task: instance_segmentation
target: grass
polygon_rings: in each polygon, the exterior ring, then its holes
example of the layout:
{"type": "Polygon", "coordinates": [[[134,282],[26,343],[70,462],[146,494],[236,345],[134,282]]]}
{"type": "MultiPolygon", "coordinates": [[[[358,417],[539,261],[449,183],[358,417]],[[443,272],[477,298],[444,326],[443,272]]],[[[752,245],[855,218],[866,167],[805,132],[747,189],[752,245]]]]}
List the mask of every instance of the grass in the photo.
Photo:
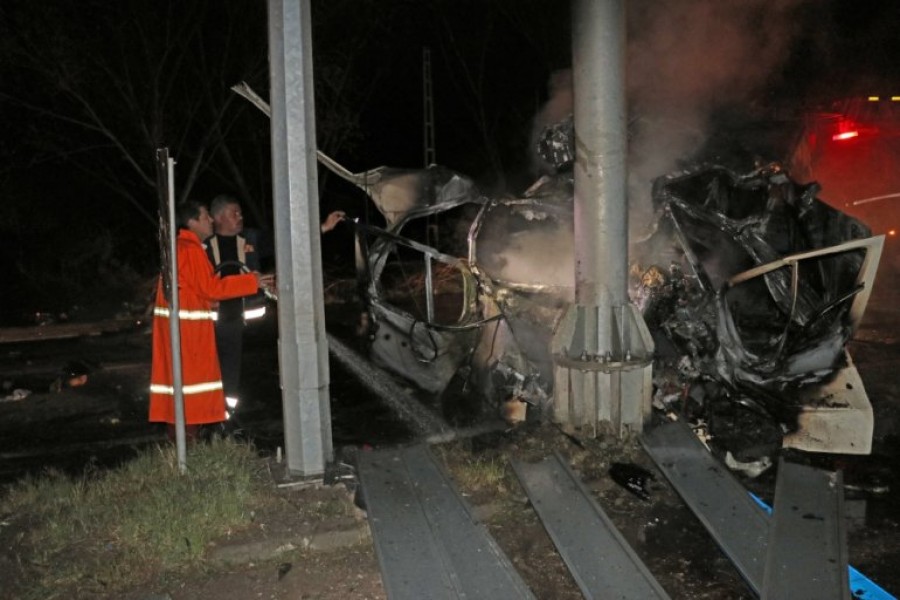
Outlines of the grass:
{"type": "Polygon", "coordinates": [[[255,511],[267,501],[261,479],[254,474],[258,459],[253,447],[229,440],[215,439],[188,449],[186,475],[179,472],[175,448],[167,446],[147,451],[120,469],[102,473],[89,473],[74,479],[55,473],[18,483],[0,503],[0,514],[10,514],[19,524],[25,524],[19,559],[29,573],[29,581],[20,593],[22,598],[67,598],[95,592],[109,593],[131,587],[164,573],[180,571],[198,565],[209,542],[251,522],[255,511]]]}
{"type": "Polygon", "coordinates": [[[505,457],[499,456],[474,455],[457,445],[449,444],[438,448],[443,460],[456,482],[461,491],[468,494],[479,495],[502,496],[508,493],[511,488],[512,475],[505,457]]]}

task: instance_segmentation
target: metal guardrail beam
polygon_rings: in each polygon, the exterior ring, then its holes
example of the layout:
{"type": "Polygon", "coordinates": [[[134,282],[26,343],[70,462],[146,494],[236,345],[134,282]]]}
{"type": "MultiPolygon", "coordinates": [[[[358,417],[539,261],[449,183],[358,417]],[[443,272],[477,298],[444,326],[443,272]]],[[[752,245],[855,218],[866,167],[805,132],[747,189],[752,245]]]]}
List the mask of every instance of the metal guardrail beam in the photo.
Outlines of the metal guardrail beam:
{"type": "Polygon", "coordinates": [[[484,527],[478,523],[426,446],[418,445],[406,448],[365,452],[360,455],[359,474],[376,551],[386,592],[390,600],[431,600],[463,598],[489,598],[493,600],[526,600],[534,597],[505,555],[484,527]]]}
{"type": "Polygon", "coordinates": [[[538,463],[531,464],[513,461],[512,466],[547,531],[573,576],[585,598],[611,598],[640,600],[665,599],[669,597],[599,505],[592,498],[590,493],[557,453],[538,463]]]}
{"type": "Polygon", "coordinates": [[[656,427],[643,435],[642,440],[645,449],[676,490],[721,547],[756,594],[762,592],[768,539],[768,520],[764,513],[726,468],[713,457],[684,422],[675,422],[656,427]]]}
{"type": "Polygon", "coordinates": [[[776,484],[773,516],[770,523],[762,598],[772,600],[780,599],[805,600],[849,600],[851,596],[848,578],[846,529],[843,507],[843,478],[841,472],[829,472],[798,464],[786,462],[782,459],[779,464],[776,484]]]}
{"type": "MultiPolygon", "coordinates": [[[[744,489],[728,470],[715,459],[684,422],[675,422],[656,427],[643,435],[642,440],[645,449],[676,490],[732,561],[756,593],[765,593],[765,575],[769,553],[771,508],[744,489]]],[[[851,566],[847,565],[849,588],[853,597],[862,600],[896,600],[895,596],[889,593],[851,566]]],[[[816,588],[811,596],[803,596],[811,585],[808,579],[794,584],[788,595],[770,597],[811,598],[828,598],[816,588]]],[[[844,527],[842,516],[831,524],[836,527],[844,527]]],[[[797,492],[788,491],[790,497],[797,492]]],[[[831,574],[831,578],[843,576],[831,574]]],[[[837,539],[832,544],[841,543],[837,539]]]]}

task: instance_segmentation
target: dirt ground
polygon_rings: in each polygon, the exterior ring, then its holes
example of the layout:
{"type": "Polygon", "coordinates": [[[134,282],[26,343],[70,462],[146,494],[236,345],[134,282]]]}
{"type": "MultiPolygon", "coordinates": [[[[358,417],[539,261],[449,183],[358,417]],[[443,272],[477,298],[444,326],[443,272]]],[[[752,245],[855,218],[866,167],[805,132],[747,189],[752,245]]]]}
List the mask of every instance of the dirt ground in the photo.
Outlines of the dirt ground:
{"type": "MultiPolygon", "coordinates": [[[[433,447],[466,498],[538,599],[579,599],[582,595],[509,469],[507,459],[537,460],[557,450],[567,456],[627,539],[635,547],[673,598],[716,599],[753,597],[737,573],[668,486],[660,480],[650,485],[651,501],[642,501],[609,479],[607,471],[612,461],[634,461],[652,470],[652,465],[634,442],[583,439],[580,446],[551,426],[521,427],[433,447]],[[496,485],[469,485],[471,463],[504,465],[504,478],[496,485]]],[[[279,599],[375,599],[386,598],[372,542],[366,535],[365,513],[353,505],[352,486],[342,484],[293,490],[277,490],[273,482],[274,501],[248,528],[214,544],[208,550],[204,569],[165,577],[124,594],[90,597],[128,600],[279,599]],[[354,535],[363,539],[353,544],[354,535]]],[[[9,556],[9,541],[0,529],[5,555],[9,556]]]]}
{"type": "MultiPolygon", "coordinates": [[[[433,447],[466,498],[538,599],[578,599],[583,597],[508,467],[499,485],[474,486],[469,482],[472,462],[506,465],[509,458],[535,461],[555,451],[562,453],[594,494],[600,504],[672,598],[711,600],[755,598],[731,563],[634,441],[621,442],[610,439],[580,439],[580,446],[551,426],[539,426],[489,434],[433,447]],[[641,465],[656,474],[648,487],[651,500],[643,501],[610,479],[609,468],[613,461],[641,465]]],[[[149,600],[153,598],[190,599],[298,598],[327,600],[385,598],[374,549],[370,539],[348,544],[346,535],[333,549],[312,549],[347,531],[366,531],[363,512],[353,507],[352,495],[344,484],[315,489],[278,492],[282,499],[255,526],[210,548],[207,572],[195,572],[171,578],[125,596],[126,600],[149,600]],[[222,562],[222,548],[269,548],[263,559],[246,559],[230,566],[222,562]],[[338,502],[348,509],[339,516],[323,517],[308,509],[324,502],[338,502]]],[[[897,562],[900,545],[896,515],[885,514],[882,506],[850,525],[850,554],[852,563],[889,590],[897,590],[897,576],[890,571],[897,562]]],[[[773,474],[748,483],[750,488],[771,501],[773,474]]]]}
{"type": "MultiPolygon", "coordinates": [[[[525,425],[508,431],[486,434],[435,447],[462,492],[539,599],[581,598],[577,588],[507,465],[507,459],[536,460],[556,450],[563,454],[669,594],[676,599],[737,599],[754,597],[738,573],[635,442],[578,436],[577,443],[553,427],[525,425]],[[608,470],[613,462],[633,463],[657,473],[646,502],[613,481],[608,470]],[[499,485],[471,487],[465,474],[471,462],[504,465],[505,474],[499,485]]],[[[101,469],[129,459],[137,448],[161,441],[160,432],[146,423],[146,384],[149,374],[149,337],[140,330],[128,334],[0,347],[4,398],[23,385],[34,392],[25,399],[0,402],[0,484],[51,465],[78,473],[88,465],[101,469]],[[96,366],[84,387],[51,389],[62,364],[76,357],[96,366]]],[[[353,508],[352,491],[344,484],[298,490],[279,489],[273,484],[274,503],[249,529],[210,546],[203,570],[168,577],[115,597],[130,600],[181,600],[269,598],[342,599],[385,598],[373,545],[360,531],[366,531],[363,513],[353,508]]],[[[898,318],[889,300],[871,313],[851,349],[872,401],[876,417],[875,450],[870,457],[819,457],[823,467],[844,468],[847,491],[849,554],[851,564],[889,591],[900,592],[900,506],[894,499],[900,479],[900,348],[897,343],[898,318]]],[[[336,447],[351,454],[363,445],[379,446],[408,442],[408,435],[366,407],[370,399],[333,367],[332,393],[336,447]],[[354,429],[362,422],[370,425],[368,430],[354,429]]],[[[0,599],[9,598],[19,540],[8,515],[0,515],[0,599]]],[[[280,417],[273,405],[263,402],[248,408],[265,460],[271,462],[280,417]]],[[[277,381],[273,345],[262,336],[257,344],[251,339],[248,348],[260,379],[277,381]]],[[[771,501],[775,476],[771,470],[754,479],[742,479],[748,489],[771,501]]],[[[277,383],[269,383],[268,395],[277,394],[277,383]]]]}
{"type": "MultiPolygon", "coordinates": [[[[581,449],[552,427],[539,427],[486,435],[434,448],[436,455],[443,458],[451,476],[459,475],[458,486],[538,598],[554,599],[581,598],[580,592],[508,468],[501,486],[464,488],[466,466],[474,459],[504,465],[510,456],[534,461],[556,450],[568,454],[629,541],[643,552],[651,568],[674,598],[752,598],[742,580],[692,518],[665,483],[652,484],[653,501],[643,502],[611,481],[606,474],[610,459],[628,460],[634,458],[651,467],[634,444],[588,440],[581,449]],[[669,536],[677,536],[677,548],[671,546],[669,536]]],[[[310,598],[336,600],[343,598],[385,598],[372,543],[366,542],[329,551],[286,551],[278,557],[257,563],[250,562],[223,570],[214,567],[209,574],[191,574],[162,584],[154,593],[177,600],[197,598],[310,598]]],[[[240,540],[225,540],[223,544],[245,544],[267,540],[302,539],[305,527],[296,505],[313,504],[325,494],[351,503],[351,496],[338,488],[286,492],[291,501],[264,517],[266,524],[243,534],[240,540]]],[[[347,530],[347,522],[321,523],[323,529],[347,530]]],[[[140,590],[128,600],[147,600],[147,590],[140,590]]]]}
{"type": "MultiPolygon", "coordinates": [[[[509,457],[531,461],[557,450],[566,456],[608,514],[673,599],[752,599],[753,595],[735,569],[634,442],[583,438],[581,447],[549,425],[483,435],[432,448],[466,497],[538,599],[576,599],[582,596],[509,469],[499,485],[471,487],[466,473],[472,461],[506,465],[509,457]],[[648,487],[651,499],[644,502],[611,480],[607,470],[613,461],[633,462],[658,474],[648,487]]],[[[353,505],[352,487],[343,484],[294,490],[278,490],[273,481],[273,496],[277,500],[248,528],[210,546],[203,570],[168,576],[125,594],[90,597],[128,600],[279,599],[295,598],[328,600],[385,598],[373,545],[366,535],[365,514],[353,505]]],[[[895,516],[870,515],[870,523],[857,524],[850,537],[850,560],[889,589],[897,590],[896,575],[889,572],[899,557],[900,538],[895,516]]],[[[7,582],[14,544],[0,527],[0,541],[6,560],[0,560],[0,576],[7,582]]],[[[750,484],[760,495],[771,497],[771,476],[750,484]]]]}
{"type": "Polygon", "coordinates": [[[173,600],[216,599],[226,600],[265,599],[350,599],[355,600],[385,598],[375,554],[367,536],[364,513],[354,507],[352,496],[344,485],[311,488],[295,491],[272,491],[278,498],[263,514],[258,515],[252,526],[216,543],[208,549],[205,569],[168,577],[123,595],[114,596],[126,600],[169,599],[173,600]]]}

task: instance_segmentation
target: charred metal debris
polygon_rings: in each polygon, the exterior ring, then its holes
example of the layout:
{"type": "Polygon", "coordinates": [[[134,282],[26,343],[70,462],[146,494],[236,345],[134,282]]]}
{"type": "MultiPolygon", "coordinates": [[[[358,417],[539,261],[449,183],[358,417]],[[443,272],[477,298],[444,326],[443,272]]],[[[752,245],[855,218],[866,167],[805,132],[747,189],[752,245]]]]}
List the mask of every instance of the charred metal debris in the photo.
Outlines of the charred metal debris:
{"type": "MultiPolygon", "coordinates": [[[[861,385],[841,384],[840,393],[812,393],[854,367],[845,347],[862,317],[879,260],[883,238],[871,236],[865,225],[817,200],[818,185],[795,183],[777,163],[742,174],[720,166],[698,165],[656,179],[651,193],[655,216],[650,233],[631,248],[631,298],[641,309],[657,347],[654,365],[655,409],[687,419],[726,447],[737,462],[755,460],[781,446],[784,436],[798,429],[805,402],[838,408],[848,404],[847,395],[866,395],[861,385]]],[[[546,129],[537,146],[548,172],[519,198],[486,198],[467,177],[436,165],[416,172],[382,168],[359,174],[335,171],[367,192],[386,219],[385,228],[357,223],[358,266],[368,314],[366,321],[374,361],[438,397],[454,418],[476,418],[485,407],[525,403],[530,419],[548,413],[552,396],[551,336],[574,295],[571,121],[546,129]],[[468,403],[472,409],[463,417],[452,407],[468,403]]]]}
{"type": "Polygon", "coordinates": [[[811,397],[827,408],[853,408],[859,395],[868,404],[862,385],[846,384],[840,394],[814,394],[838,378],[859,379],[845,346],[858,326],[870,293],[881,252],[883,237],[872,238],[865,225],[817,200],[818,184],[798,185],[775,163],[741,176],[723,167],[698,167],[661,177],[654,183],[653,200],[657,216],[654,231],[635,248],[633,299],[641,308],[656,343],[654,406],[703,424],[739,461],[756,459],[782,445],[782,436],[798,430],[811,397]]]}

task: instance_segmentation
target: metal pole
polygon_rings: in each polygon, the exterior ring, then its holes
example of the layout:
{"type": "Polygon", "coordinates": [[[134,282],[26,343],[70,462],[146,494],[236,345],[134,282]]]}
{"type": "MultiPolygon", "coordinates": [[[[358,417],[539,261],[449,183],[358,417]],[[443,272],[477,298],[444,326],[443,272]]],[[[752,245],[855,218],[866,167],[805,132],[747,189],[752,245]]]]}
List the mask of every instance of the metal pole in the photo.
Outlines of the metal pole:
{"type": "Polygon", "coordinates": [[[287,464],[289,472],[303,476],[321,475],[332,455],[328,357],[325,329],[318,201],[310,0],[268,0],[268,27],[271,85],[271,134],[277,277],[278,281],[279,351],[287,464]]]}
{"type": "Polygon", "coordinates": [[[554,357],[554,418],[562,423],[598,432],[602,423],[618,435],[640,430],[650,410],[653,340],[640,314],[627,295],[627,149],[625,79],[625,0],[575,0],[573,10],[573,64],[575,147],[574,188],[575,301],[558,326],[551,347],[554,357]]]}
{"type": "MultiPolygon", "coordinates": [[[[577,0],[573,17],[573,61],[574,115],[576,135],[575,192],[576,301],[583,306],[599,306],[604,310],[626,303],[627,273],[626,127],[625,81],[625,7],[621,0],[577,0]]],[[[601,339],[610,335],[602,328],[601,339]]]]}
{"type": "Polygon", "coordinates": [[[168,219],[170,224],[168,237],[170,264],[171,297],[169,303],[170,312],[169,317],[173,381],[173,398],[175,413],[176,450],[179,469],[181,473],[186,473],[186,446],[185,423],[181,346],[180,339],[180,295],[178,283],[177,238],[177,227],[175,211],[174,172],[174,160],[166,154],[167,194],[167,205],[168,219]]]}

